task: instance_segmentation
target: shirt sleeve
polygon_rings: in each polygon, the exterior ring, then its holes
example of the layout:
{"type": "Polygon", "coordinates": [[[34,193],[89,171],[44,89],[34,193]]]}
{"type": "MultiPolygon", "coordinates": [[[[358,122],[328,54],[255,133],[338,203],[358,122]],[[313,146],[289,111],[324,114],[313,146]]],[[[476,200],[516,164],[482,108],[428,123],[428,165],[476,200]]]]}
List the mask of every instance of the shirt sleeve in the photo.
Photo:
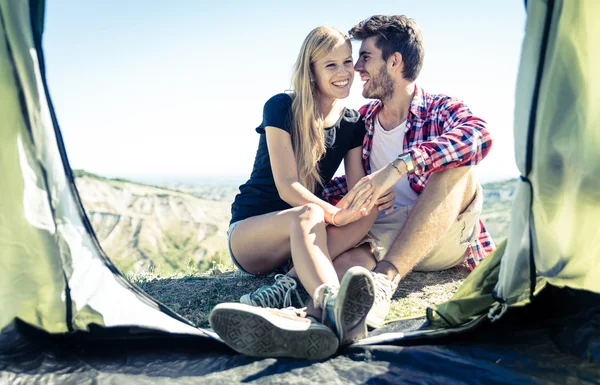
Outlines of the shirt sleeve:
{"type": "Polygon", "coordinates": [[[322,199],[333,205],[337,204],[343,197],[348,192],[346,180],[346,175],[334,178],[328,183],[324,187],[322,194],[322,199]]]}
{"type": "Polygon", "coordinates": [[[355,123],[354,128],[353,136],[350,147],[351,149],[362,146],[366,132],[365,124],[363,119],[359,117],[359,120],[355,123]]]}
{"type": "Polygon", "coordinates": [[[455,99],[449,98],[443,101],[439,109],[442,130],[442,134],[432,140],[423,142],[409,150],[415,163],[415,174],[419,175],[427,173],[440,171],[454,167],[475,165],[485,158],[491,149],[492,139],[487,129],[487,122],[473,115],[467,106],[455,99]]]}
{"type": "Polygon", "coordinates": [[[264,133],[267,126],[277,127],[291,134],[291,114],[292,100],[290,96],[282,93],[283,94],[278,94],[270,98],[265,104],[263,110],[263,119],[261,125],[256,128],[257,133],[264,133]]]}

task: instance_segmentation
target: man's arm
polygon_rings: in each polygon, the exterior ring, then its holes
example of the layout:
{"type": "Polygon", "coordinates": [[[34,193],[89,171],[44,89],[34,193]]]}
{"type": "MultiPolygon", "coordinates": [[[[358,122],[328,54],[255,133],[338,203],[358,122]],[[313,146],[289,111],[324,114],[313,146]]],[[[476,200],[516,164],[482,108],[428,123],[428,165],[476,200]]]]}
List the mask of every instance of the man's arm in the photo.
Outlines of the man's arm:
{"type": "Polygon", "coordinates": [[[473,115],[466,105],[459,101],[448,97],[434,110],[441,114],[443,121],[441,134],[435,138],[417,145],[408,151],[412,165],[408,164],[398,158],[383,168],[361,179],[347,195],[346,202],[347,207],[363,207],[364,202],[370,201],[366,208],[370,210],[374,202],[397,182],[400,178],[414,167],[413,172],[418,175],[425,173],[435,172],[461,166],[468,166],[477,164],[488,154],[492,144],[492,139],[486,127],[485,121],[473,115]]]}
{"type": "Polygon", "coordinates": [[[411,154],[415,167],[416,175],[444,170],[455,167],[475,165],[487,156],[491,148],[492,140],[485,121],[473,115],[466,105],[455,99],[447,98],[440,107],[443,121],[443,131],[441,135],[432,140],[424,142],[412,148],[407,152],[411,154]]]}

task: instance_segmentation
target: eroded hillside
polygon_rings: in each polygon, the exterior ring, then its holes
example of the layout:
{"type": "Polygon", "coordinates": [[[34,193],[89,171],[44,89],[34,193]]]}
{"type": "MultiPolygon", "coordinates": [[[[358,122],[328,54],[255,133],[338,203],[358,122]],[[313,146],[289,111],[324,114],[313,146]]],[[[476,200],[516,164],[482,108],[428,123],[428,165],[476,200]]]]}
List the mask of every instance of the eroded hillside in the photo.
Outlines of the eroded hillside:
{"type": "Polygon", "coordinates": [[[229,202],[201,199],[186,193],[121,181],[101,179],[86,175],[76,178],[76,184],[89,218],[101,244],[108,255],[123,272],[132,270],[139,272],[152,269],[161,274],[166,274],[200,266],[202,261],[212,258],[223,257],[226,246],[225,235],[230,217],[229,202]]]}
{"type": "MultiPolygon", "coordinates": [[[[159,276],[183,271],[196,272],[212,267],[212,261],[228,264],[229,260],[225,236],[230,216],[230,206],[235,190],[228,186],[224,188],[199,186],[177,186],[177,190],[139,184],[123,180],[114,180],[79,172],[76,182],[82,200],[100,242],[107,254],[123,272],[145,272],[152,269],[159,276]],[[212,199],[201,198],[191,194],[211,197],[212,199]]],[[[516,180],[484,184],[484,204],[483,219],[497,244],[506,237],[510,216],[510,211],[516,180]]]]}

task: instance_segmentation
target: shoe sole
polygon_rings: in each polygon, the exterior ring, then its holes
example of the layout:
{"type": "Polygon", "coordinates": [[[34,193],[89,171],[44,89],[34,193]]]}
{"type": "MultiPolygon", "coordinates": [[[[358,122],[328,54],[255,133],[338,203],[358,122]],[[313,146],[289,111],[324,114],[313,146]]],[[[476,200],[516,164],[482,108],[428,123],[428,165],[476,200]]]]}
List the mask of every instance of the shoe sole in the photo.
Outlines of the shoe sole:
{"type": "Polygon", "coordinates": [[[209,317],[210,325],[226,344],[238,352],[249,356],[264,357],[286,357],[315,360],[323,360],[333,355],[338,350],[339,342],[333,331],[324,325],[316,323],[300,323],[275,315],[264,309],[236,303],[217,305],[212,311],[209,317]]]}
{"type": "Polygon", "coordinates": [[[352,267],[343,277],[334,307],[334,312],[336,324],[341,326],[338,336],[340,340],[340,345],[346,345],[366,337],[368,333],[367,332],[366,318],[373,305],[375,298],[374,281],[369,271],[361,267],[352,267]]]}
{"type": "Polygon", "coordinates": [[[369,329],[377,329],[382,327],[385,323],[385,321],[384,320],[380,321],[373,321],[371,318],[370,320],[367,316],[366,323],[366,324],[369,329]]]}

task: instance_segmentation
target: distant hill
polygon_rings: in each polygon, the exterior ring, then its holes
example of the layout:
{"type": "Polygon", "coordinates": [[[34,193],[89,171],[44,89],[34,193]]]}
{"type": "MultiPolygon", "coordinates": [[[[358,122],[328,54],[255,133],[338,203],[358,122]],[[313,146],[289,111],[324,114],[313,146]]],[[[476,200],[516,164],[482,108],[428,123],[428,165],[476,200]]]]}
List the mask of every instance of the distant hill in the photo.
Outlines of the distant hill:
{"type": "Polygon", "coordinates": [[[198,198],[187,193],[153,186],[140,184],[121,179],[110,179],[79,171],[75,171],[76,184],[84,206],[101,245],[107,254],[123,272],[133,271],[139,272],[153,270],[158,274],[168,274],[189,269],[199,269],[207,260],[228,260],[225,235],[230,217],[230,202],[198,198]]]}
{"type": "Polygon", "coordinates": [[[516,189],[518,179],[510,179],[510,180],[494,182],[483,184],[484,196],[484,201],[482,218],[485,225],[492,236],[496,244],[507,238],[513,199],[516,189]]]}
{"type": "MultiPolygon", "coordinates": [[[[143,272],[151,270],[159,276],[185,271],[196,272],[212,267],[212,262],[230,264],[225,236],[230,218],[230,206],[237,189],[231,186],[197,186],[180,184],[164,187],[138,183],[124,179],[110,179],[80,170],[73,170],[77,187],[90,221],[103,248],[119,269],[125,272],[143,272]]],[[[483,219],[497,244],[506,237],[510,216],[511,205],[517,179],[484,184],[484,208],[483,219]]]]}

